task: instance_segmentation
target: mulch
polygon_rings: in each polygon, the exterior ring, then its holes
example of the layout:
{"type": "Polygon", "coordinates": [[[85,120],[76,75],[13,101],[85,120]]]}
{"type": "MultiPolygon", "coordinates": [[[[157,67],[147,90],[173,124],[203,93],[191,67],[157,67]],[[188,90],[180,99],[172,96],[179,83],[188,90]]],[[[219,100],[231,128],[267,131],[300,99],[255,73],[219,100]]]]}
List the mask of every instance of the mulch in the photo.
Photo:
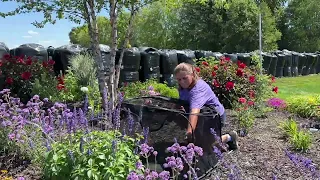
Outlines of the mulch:
{"type": "MultiPolygon", "coordinates": [[[[226,154],[225,153],[224,161],[229,165],[234,165],[239,168],[241,179],[251,180],[270,179],[285,180],[304,180],[309,178],[303,177],[303,172],[299,171],[285,154],[285,149],[311,159],[318,166],[320,163],[320,148],[319,144],[320,138],[320,131],[312,133],[313,141],[311,149],[305,153],[293,151],[288,141],[284,138],[282,133],[279,129],[278,126],[280,122],[292,117],[297,121],[301,128],[309,129],[309,124],[314,124],[314,120],[310,119],[300,118],[286,112],[268,112],[266,118],[258,118],[253,128],[251,129],[246,137],[239,137],[239,141],[240,149],[226,154]]],[[[227,179],[228,174],[230,174],[230,168],[228,169],[219,166],[215,171],[212,180],[218,175],[220,179],[227,179]]],[[[235,118],[228,115],[228,123],[225,128],[225,132],[235,129],[232,122],[235,118]]]]}

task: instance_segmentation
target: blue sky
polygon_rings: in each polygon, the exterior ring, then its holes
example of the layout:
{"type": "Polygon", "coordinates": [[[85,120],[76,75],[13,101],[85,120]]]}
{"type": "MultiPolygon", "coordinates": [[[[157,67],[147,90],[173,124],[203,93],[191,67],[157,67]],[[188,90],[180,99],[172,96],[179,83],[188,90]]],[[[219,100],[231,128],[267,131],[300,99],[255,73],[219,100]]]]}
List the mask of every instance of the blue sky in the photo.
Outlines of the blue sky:
{"type": "MultiPolygon", "coordinates": [[[[13,48],[21,45],[27,43],[37,43],[42,45],[46,47],[51,46],[57,47],[62,45],[69,44],[69,39],[68,34],[72,28],[78,26],[78,25],[67,20],[57,20],[56,25],[48,24],[43,28],[40,29],[30,24],[36,20],[39,21],[43,20],[43,13],[32,13],[28,14],[23,14],[4,18],[0,17],[0,42],[4,42],[9,48],[13,48]]],[[[16,8],[18,4],[14,2],[0,2],[0,12],[7,12],[16,8]]]]}

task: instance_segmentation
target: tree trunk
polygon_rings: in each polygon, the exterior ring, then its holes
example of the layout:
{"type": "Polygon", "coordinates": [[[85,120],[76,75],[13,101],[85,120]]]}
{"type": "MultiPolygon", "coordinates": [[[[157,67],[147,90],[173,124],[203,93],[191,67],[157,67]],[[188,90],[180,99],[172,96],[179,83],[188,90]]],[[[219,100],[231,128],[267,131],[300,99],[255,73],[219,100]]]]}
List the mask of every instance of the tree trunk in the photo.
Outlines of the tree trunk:
{"type": "Polygon", "coordinates": [[[120,72],[125,49],[126,49],[126,45],[128,44],[132,28],[133,24],[134,17],[135,17],[136,11],[133,6],[131,12],[129,22],[129,24],[127,29],[125,38],[124,42],[122,46],[122,50],[119,58],[119,63],[116,69],[115,83],[115,87],[118,87],[119,83],[120,76],[120,72]]]}
{"type": "Polygon", "coordinates": [[[109,90],[110,94],[111,108],[114,109],[115,107],[116,101],[116,97],[117,87],[116,87],[114,82],[115,80],[115,61],[116,57],[117,41],[117,17],[118,19],[117,12],[117,1],[115,0],[110,0],[110,14],[109,12],[110,17],[110,21],[112,29],[111,32],[112,41],[111,44],[111,53],[110,51],[111,59],[111,67],[109,79],[109,90]]]}

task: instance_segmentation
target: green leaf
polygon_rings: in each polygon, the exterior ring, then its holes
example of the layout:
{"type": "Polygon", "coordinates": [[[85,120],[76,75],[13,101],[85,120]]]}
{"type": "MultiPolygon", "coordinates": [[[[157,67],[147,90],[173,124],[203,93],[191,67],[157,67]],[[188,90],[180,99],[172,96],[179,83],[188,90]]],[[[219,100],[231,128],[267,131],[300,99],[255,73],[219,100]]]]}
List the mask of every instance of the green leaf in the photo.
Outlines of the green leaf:
{"type": "Polygon", "coordinates": [[[90,170],[88,170],[87,173],[88,178],[91,178],[92,176],[92,171],[90,170]]]}

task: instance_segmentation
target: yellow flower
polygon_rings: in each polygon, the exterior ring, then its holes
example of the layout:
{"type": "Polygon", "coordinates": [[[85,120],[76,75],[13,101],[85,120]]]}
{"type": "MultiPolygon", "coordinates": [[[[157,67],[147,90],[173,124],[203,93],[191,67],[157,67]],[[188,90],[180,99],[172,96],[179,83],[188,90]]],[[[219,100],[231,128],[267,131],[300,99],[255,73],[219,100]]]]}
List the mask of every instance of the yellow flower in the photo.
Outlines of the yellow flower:
{"type": "Polygon", "coordinates": [[[1,170],[0,172],[4,174],[5,174],[9,171],[5,170],[1,170]]]}

